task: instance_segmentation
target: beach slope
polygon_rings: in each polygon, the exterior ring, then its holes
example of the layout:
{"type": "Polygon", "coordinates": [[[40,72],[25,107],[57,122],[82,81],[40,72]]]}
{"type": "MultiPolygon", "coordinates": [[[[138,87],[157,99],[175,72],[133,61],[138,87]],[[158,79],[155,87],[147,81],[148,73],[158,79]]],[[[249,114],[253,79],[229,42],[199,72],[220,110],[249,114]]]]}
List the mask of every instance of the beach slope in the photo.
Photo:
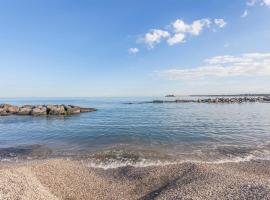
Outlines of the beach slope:
{"type": "Polygon", "coordinates": [[[160,166],[136,167],[129,166],[111,169],[91,168],[81,162],[61,159],[53,159],[49,160],[37,161],[21,164],[0,164],[0,199],[69,199],[146,199],[232,199],[270,199],[270,161],[256,161],[212,164],[202,163],[189,163],[175,164],[160,166]]]}

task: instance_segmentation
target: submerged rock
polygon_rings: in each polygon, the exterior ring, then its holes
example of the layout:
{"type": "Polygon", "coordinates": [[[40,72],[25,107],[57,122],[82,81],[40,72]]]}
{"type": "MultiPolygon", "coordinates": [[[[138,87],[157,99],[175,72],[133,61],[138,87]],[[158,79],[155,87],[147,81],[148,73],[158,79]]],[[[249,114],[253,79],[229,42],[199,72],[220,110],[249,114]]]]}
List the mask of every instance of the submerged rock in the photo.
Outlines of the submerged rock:
{"type": "Polygon", "coordinates": [[[20,107],[8,104],[0,104],[0,116],[17,115],[30,115],[37,116],[56,115],[73,115],[88,112],[92,112],[97,110],[94,108],[82,108],[78,106],[70,105],[38,105],[34,106],[30,105],[25,105],[20,107]]]}
{"type": "Polygon", "coordinates": [[[92,112],[97,110],[94,108],[80,108],[80,112],[82,113],[87,112],[92,112]]]}

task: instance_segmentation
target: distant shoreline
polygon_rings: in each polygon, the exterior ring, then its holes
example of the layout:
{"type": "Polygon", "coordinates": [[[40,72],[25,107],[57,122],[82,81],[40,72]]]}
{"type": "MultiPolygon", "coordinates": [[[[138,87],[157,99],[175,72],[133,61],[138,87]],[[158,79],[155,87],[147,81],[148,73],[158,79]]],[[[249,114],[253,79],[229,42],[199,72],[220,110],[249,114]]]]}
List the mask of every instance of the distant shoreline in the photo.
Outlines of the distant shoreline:
{"type": "Polygon", "coordinates": [[[210,95],[205,94],[203,95],[189,95],[187,96],[196,97],[234,97],[238,96],[238,97],[253,96],[261,97],[266,96],[270,96],[270,93],[260,93],[256,94],[257,93],[253,94],[221,94],[217,95],[217,94],[215,95],[211,94],[213,95],[208,94],[210,95]]]}
{"type": "Polygon", "coordinates": [[[253,96],[246,97],[248,96],[242,97],[217,97],[216,95],[216,98],[208,98],[200,99],[202,98],[194,99],[184,99],[166,100],[158,100],[139,102],[130,102],[125,104],[138,104],[155,103],[153,104],[160,103],[206,103],[225,104],[233,104],[248,103],[252,103],[256,102],[261,103],[270,103],[270,96],[264,96],[260,97],[256,96],[257,97],[253,96]]]}

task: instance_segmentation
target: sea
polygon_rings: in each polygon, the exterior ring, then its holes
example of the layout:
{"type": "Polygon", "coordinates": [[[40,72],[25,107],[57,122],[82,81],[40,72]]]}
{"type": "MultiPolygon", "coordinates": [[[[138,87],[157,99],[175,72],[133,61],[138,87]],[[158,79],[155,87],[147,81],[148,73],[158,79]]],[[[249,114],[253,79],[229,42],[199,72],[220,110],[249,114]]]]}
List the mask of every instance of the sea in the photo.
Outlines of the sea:
{"type": "Polygon", "coordinates": [[[28,116],[0,116],[0,162],[21,162],[36,159],[49,159],[58,158],[79,160],[91,166],[115,167],[128,165],[141,166],[182,162],[238,162],[255,159],[270,159],[270,103],[215,104],[203,103],[143,103],[154,100],[164,100],[166,97],[132,97],[118,98],[1,98],[0,103],[7,103],[17,105],[31,104],[35,105],[52,104],[65,104],[96,108],[97,112],[84,113],[72,116],[42,116],[38,117],[28,116]]]}

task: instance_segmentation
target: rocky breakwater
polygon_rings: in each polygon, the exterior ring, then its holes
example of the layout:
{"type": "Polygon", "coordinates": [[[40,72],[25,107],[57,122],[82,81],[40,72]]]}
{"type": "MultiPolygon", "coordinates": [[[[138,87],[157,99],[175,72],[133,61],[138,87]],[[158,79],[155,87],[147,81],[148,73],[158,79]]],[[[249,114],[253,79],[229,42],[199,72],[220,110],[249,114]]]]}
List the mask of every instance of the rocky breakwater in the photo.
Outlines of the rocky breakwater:
{"type": "Polygon", "coordinates": [[[92,112],[97,110],[94,108],[83,108],[78,106],[70,105],[24,105],[20,107],[15,105],[5,104],[0,104],[0,116],[17,115],[27,115],[38,116],[57,115],[64,115],[62,116],[69,115],[73,115],[88,112],[92,112]]]}
{"type": "Polygon", "coordinates": [[[264,102],[270,102],[270,98],[268,97],[236,97],[232,98],[215,98],[199,99],[193,100],[195,99],[179,99],[172,101],[155,100],[148,103],[244,103],[259,102],[263,103],[264,102]]]}
{"type": "Polygon", "coordinates": [[[231,98],[214,98],[202,99],[198,99],[197,102],[200,103],[251,103],[255,102],[266,103],[270,102],[270,97],[233,97],[231,98]]]}
{"type": "Polygon", "coordinates": [[[252,103],[256,102],[261,103],[270,103],[270,96],[267,96],[263,97],[223,97],[213,98],[195,99],[185,99],[167,100],[157,100],[141,102],[130,102],[125,104],[139,104],[152,103],[156,104],[165,103],[214,103],[223,104],[228,103],[226,104],[241,103],[252,103]]]}

